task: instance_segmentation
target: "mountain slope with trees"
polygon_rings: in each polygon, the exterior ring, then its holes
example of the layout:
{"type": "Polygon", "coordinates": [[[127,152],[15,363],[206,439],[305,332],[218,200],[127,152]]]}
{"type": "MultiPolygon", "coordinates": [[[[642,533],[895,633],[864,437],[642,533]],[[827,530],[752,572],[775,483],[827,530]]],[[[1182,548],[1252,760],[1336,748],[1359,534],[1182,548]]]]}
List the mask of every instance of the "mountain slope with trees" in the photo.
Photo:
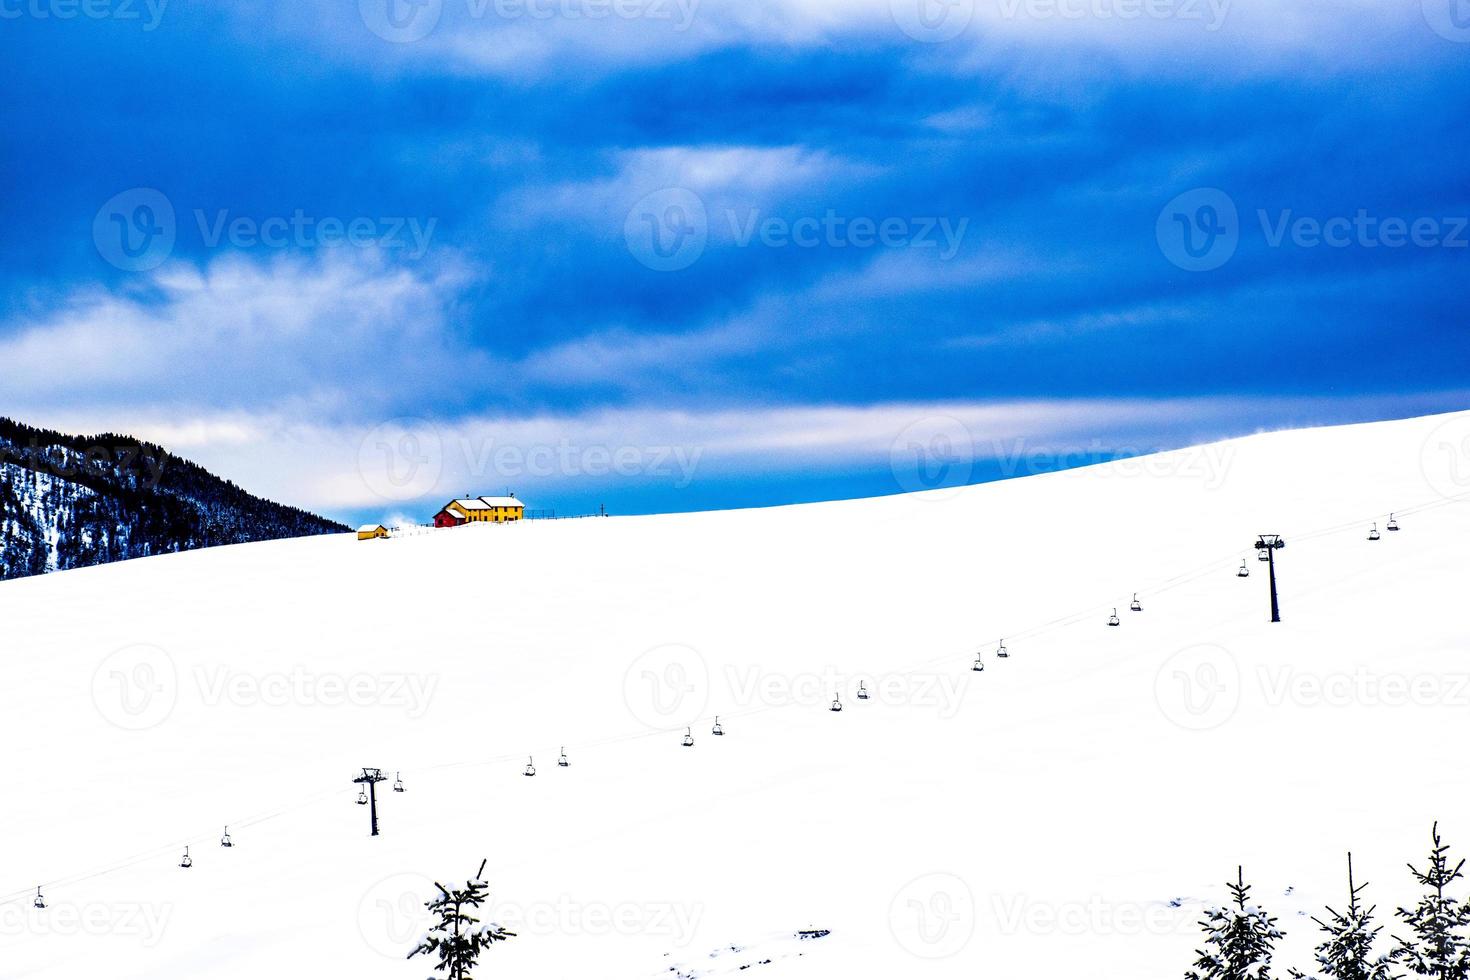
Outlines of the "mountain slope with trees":
{"type": "Polygon", "coordinates": [[[10,579],[128,559],[222,545],[347,531],[345,526],[307,512],[260,498],[157,445],[113,433],[77,437],[0,418],[0,579],[10,579]]]}

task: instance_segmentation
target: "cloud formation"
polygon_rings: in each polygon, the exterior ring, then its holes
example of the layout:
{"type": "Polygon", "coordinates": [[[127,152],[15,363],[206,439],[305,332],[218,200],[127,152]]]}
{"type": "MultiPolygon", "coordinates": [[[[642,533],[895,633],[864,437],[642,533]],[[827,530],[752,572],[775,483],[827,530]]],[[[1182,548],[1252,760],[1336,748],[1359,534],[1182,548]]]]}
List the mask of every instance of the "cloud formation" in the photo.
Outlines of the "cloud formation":
{"type": "Polygon", "coordinates": [[[955,417],[980,432],[1053,439],[1073,416],[1110,444],[1154,446],[1290,423],[1355,419],[1457,407],[1466,357],[1463,232],[1470,206],[1461,163],[1470,150],[1469,47],[1431,0],[1421,4],[1092,0],[918,1],[706,0],[657,19],[635,1],[465,3],[306,5],[258,1],[215,9],[170,4],[156,26],[27,18],[7,23],[7,68],[33,96],[0,106],[15,193],[1,196],[0,412],[76,428],[138,429],[287,500],[329,509],[371,507],[356,460],[364,439],[392,418],[421,419],[455,444],[699,446],[698,479],[677,493],[656,479],[537,476],[549,497],[608,496],[625,511],[889,491],[887,448],[906,418],[955,417]],[[321,233],[331,226],[369,229],[355,245],[321,233]],[[103,236],[120,231],[152,244],[136,254],[103,236]]]}

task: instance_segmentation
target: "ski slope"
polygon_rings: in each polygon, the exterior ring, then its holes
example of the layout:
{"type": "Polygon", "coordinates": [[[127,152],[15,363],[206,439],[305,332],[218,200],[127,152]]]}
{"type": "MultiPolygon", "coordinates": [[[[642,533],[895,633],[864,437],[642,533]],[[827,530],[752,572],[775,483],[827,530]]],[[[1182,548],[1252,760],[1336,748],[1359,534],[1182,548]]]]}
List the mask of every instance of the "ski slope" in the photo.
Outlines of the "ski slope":
{"type": "Polygon", "coordinates": [[[433,880],[463,880],[486,858],[498,919],[520,935],[488,952],[477,976],[525,978],[1138,978],[1179,976],[1193,959],[1201,904],[1220,901],[1238,863],[1288,935],[1277,965],[1310,968],[1311,912],[1342,899],[1346,850],[1383,913],[1414,895],[1403,862],[1422,859],[1435,818],[1451,845],[1470,849],[1465,740],[1470,714],[1470,621],[1464,614],[1470,523],[1467,415],[1273,433],[1151,457],[955,490],[760,510],[464,527],[376,543],[346,535],[220,548],[3,583],[3,801],[0,816],[0,976],[137,979],[290,977],[425,978],[429,962],[407,961],[433,880]],[[1282,624],[1268,624],[1265,567],[1249,548],[1258,532],[1278,532],[1282,624]],[[351,781],[365,765],[385,768],[376,839],[351,781]],[[1403,530],[1365,540],[1395,510],[1403,530]],[[217,846],[226,823],[236,847],[217,846]]]}

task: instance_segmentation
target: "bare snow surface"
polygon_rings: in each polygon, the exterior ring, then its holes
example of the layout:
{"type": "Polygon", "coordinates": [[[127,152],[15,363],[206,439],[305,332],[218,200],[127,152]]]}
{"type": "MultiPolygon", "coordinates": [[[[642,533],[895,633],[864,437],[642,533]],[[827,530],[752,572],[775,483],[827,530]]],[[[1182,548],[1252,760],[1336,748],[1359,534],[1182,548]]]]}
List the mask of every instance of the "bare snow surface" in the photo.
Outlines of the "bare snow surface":
{"type": "Polygon", "coordinates": [[[479,974],[511,978],[1138,978],[1179,976],[1192,959],[1202,905],[1220,902],[1237,863],[1289,935],[1277,965],[1307,968],[1316,936],[1307,915],[1344,900],[1346,850],[1382,914],[1414,897],[1404,861],[1422,859],[1434,819],[1460,854],[1470,854],[1466,772],[1469,506],[1469,415],[1277,433],[1175,453],[972,488],[768,510],[464,527],[381,542],[342,536],[224,547],[0,584],[5,676],[0,702],[8,751],[0,771],[0,976],[157,980],[279,977],[424,978],[430,963],[403,959],[425,927],[420,906],[436,879],[462,881],[487,857],[496,920],[520,934],[488,951],[479,974]],[[1266,571],[1250,547],[1258,532],[1277,532],[1283,624],[1267,623],[1266,571]],[[365,766],[383,767],[377,839],[351,780],[365,766]],[[1403,529],[1367,541],[1394,510],[1403,529]]]}

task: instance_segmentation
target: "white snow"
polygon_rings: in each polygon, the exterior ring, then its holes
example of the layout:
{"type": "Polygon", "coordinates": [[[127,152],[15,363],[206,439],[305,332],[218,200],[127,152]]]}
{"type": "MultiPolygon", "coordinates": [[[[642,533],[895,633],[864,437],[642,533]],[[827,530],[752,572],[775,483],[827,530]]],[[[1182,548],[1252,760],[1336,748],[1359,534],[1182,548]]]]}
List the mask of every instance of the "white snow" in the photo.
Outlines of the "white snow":
{"type": "Polygon", "coordinates": [[[497,903],[483,914],[520,934],[486,952],[483,976],[526,978],[1137,978],[1179,976],[1193,961],[1202,907],[1223,902],[1237,863],[1288,936],[1276,966],[1309,968],[1319,905],[1344,901],[1346,850],[1383,916],[1415,896],[1404,862],[1423,860],[1433,819],[1460,854],[1470,854],[1465,731],[1470,715],[1470,620],[1464,615],[1470,482],[1470,414],[1371,425],[1274,433],[1175,453],[953,491],[764,510],[457,528],[360,547],[353,534],[212,549],[0,584],[6,744],[0,812],[0,973],[6,977],[213,978],[305,977],[424,978],[429,963],[402,959],[427,927],[419,907],[434,885],[473,876],[483,857],[497,903]],[[1267,623],[1266,571],[1250,547],[1258,532],[1278,532],[1283,623],[1267,623]],[[383,836],[372,838],[352,778],[374,766],[383,836]],[[1403,530],[1365,538],[1395,510],[1403,530]]]}

